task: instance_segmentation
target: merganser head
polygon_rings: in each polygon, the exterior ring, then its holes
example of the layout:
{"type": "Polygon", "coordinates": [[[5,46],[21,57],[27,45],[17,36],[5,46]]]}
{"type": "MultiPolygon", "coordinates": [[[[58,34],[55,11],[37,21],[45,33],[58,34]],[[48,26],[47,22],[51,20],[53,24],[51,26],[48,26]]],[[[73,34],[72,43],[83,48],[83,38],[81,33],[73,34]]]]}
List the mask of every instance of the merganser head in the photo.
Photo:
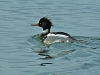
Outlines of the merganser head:
{"type": "Polygon", "coordinates": [[[38,26],[43,28],[43,31],[48,30],[48,34],[50,31],[50,29],[52,25],[52,22],[50,21],[51,20],[45,17],[41,18],[39,21],[39,23],[35,24],[31,24],[31,26],[38,26]]]}
{"type": "Polygon", "coordinates": [[[50,33],[50,29],[52,25],[53,26],[51,21],[49,21],[51,20],[45,17],[41,18],[39,21],[39,23],[35,24],[31,24],[31,26],[38,26],[43,28],[43,30],[41,34],[40,35],[41,39],[43,37],[49,33],[50,33]]]}

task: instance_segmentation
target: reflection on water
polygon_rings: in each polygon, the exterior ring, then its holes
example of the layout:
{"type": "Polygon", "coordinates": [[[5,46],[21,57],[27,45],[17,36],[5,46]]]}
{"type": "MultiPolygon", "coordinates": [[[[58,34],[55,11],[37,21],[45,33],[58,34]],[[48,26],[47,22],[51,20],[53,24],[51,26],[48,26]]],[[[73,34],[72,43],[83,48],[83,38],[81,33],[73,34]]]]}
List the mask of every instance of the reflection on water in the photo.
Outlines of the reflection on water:
{"type": "Polygon", "coordinates": [[[53,59],[59,57],[65,56],[74,52],[78,50],[83,50],[86,49],[84,50],[88,49],[87,50],[91,49],[94,50],[98,48],[100,48],[100,42],[99,38],[84,37],[78,36],[74,38],[78,38],[76,39],[80,40],[72,43],[57,43],[50,45],[49,46],[43,43],[42,42],[39,38],[38,35],[34,35],[36,36],[30,36],[32,37],[28,38],[28,41],[32,46],[33,53],[34,52],[39,54],[37,55],[44,56],[43,58],[38,58],[41,59],[46,60],[53,59]]]}

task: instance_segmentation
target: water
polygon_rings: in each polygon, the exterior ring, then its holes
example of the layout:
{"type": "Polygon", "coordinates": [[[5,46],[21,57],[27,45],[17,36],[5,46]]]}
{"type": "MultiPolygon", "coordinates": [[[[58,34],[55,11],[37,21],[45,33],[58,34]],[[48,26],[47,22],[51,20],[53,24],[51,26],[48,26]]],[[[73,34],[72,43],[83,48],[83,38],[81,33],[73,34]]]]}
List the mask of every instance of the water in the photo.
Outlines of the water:
{"type": "Polygon", "coordinates": [[[1,0],[0,3],[0,74],[3,75],[100,75],[100,24],[100,1],[98,0],[83,0],[85,1],[77,0],[74,1],[70,0],[52,0],[48,1],[44,0],[45,1],[35,0],[1,0]],[[41,32],[42,29],[38,27],[31,27],[30,24],[33,23],[37,23],[40,18],[46,16],[50,18],[53,23],[54,27],[50,30],[53,31],[62,31],[66,32],[70,34],[77,39],[82,40],[84,40],[81,42],[77,42],[71,43],[65,44],[67,43],[60,43],[54,44],[48,47],[44,45],[38,40],[37,40],[32,36],[36,35],[41,32]]]}

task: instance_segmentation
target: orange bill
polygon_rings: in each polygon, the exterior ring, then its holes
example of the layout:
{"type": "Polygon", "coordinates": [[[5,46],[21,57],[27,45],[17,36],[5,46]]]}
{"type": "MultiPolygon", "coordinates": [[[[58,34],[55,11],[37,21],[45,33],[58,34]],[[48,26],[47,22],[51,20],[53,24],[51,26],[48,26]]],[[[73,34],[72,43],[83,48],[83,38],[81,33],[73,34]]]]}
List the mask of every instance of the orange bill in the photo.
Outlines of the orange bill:
{"type": "Polygon", "coordinates": [[[31,24],[31,26],[39,26],[39,24],[31,24]]]}

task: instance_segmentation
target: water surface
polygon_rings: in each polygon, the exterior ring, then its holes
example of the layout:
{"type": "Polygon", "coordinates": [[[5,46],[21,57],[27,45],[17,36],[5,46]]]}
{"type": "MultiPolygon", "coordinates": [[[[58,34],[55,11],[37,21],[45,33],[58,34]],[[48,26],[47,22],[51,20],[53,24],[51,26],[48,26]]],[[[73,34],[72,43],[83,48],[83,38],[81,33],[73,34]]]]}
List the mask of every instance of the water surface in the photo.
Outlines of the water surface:
{"type": "Polygon", "coordinates": [[[35,0],[1,0],[0,3],[0,74],[3,75],[100,75],[100,24],[100,1],[98,0],[83,0],[85,1],[77,0],[74,1],[70,0],[52,0],[48,1],[44,0],[45,1],[35,0]],[[68,33],[77,39],[82,40],[84,41],[80,42],[76,42],[72,43],[65,44],[67,43],[57,43],[52,45],[48,47],[44,45],[39,41],[32,36],[36,35],[42,31],[42,29],[38,27],[31,27],[30,24],[33,23],[37,23],[40,18],[46,16],[50,18],[54,25],[51,31],[63,31],[68,33]]]}

